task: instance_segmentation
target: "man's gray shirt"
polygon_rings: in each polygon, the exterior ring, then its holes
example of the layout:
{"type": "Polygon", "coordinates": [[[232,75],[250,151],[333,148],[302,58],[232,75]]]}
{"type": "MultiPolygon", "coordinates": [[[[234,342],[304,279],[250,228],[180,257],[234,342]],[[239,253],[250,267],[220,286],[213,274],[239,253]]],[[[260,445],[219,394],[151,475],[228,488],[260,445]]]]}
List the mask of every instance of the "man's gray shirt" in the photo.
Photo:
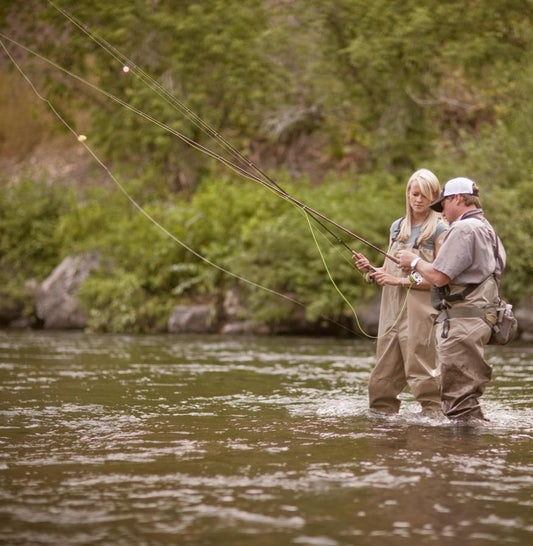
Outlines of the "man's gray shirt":
{"type": "Polygon", "coordinates": [[[502,266],[505,267],[506,255],[503,245],[498,238],[498,253],[502,263],[495,259],[496,234],[489,225],[483,221],[475,218],[468,218],[463,220],[459,219],[454,222],[445,236],[443,243],[433,264],[434,269],[448,276],[454,284],[469,284],[480,283],[494,273],[501,276],[502,266]]]}

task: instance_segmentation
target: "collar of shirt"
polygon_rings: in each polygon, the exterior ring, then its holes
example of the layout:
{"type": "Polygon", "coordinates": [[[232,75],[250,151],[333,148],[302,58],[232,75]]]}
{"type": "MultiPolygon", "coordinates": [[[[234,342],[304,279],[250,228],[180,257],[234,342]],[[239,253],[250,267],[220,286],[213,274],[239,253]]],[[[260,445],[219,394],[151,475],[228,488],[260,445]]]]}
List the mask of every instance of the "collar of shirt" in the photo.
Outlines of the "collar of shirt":
{"type": "Polygon", "coordinates": [[[484,214],[482,209],[475,209],[466,212],[462,215],[461,216],[458,220],[462,220],[475,216],[484,214]]]}

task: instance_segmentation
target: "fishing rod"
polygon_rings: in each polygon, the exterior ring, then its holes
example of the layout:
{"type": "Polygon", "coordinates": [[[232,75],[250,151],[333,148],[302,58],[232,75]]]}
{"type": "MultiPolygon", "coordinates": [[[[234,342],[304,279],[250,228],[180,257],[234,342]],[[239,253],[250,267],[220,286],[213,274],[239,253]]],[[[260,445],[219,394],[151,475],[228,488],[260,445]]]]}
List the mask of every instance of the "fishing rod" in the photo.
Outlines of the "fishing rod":
{"type": "Polygon", "coordinates": [[[181,101],[164,88],[140,67],[105,39],[92,32],[80,21],[51,0],[47,0],[49,4],[79,29],[88,37],[123,65],[128,72],[133,68],[135,74],[168,103],[176,107],[185,113],[186,117],[205,133],[219,143],[236,158],[254,171],[267,182],[270,189],[279,190],[278,194],[304,210],[317,224],[334,237],[336,241],[342,245],[353,254],[354,252],[349,246],[320,220],[327,222],[364,244],[398,263],[397,259],[361,237],[346,229],[319,212],[307,206],[303,208],[303,204],[292,198],[281,186],[259,167],[228,141],[224,137],[181,101]]]}
{"type": "MultiPolygon", "coordinates": [[[[398,259],[325,215],[294,197],[284,190],[275,182],[237,150],[226,141],[215,131],[202,121],[202,126],[208,127],[213,132],[212,137],[220,139],[236,153],[241,161],[247,162],[260,176],[250,172],[190,138],[184,134],[131,105],[125,101],[68,70],[15,40],[0,32],[0,36],[50,65],[98,92],[177,137],[185,143],[222,163],[244,177],[260,183],[284,199],[298,207],[316,221],[348,249],[353,253],[352,249],[325,225],[319,219],[324,221],[388,258],[394,262],[399,263],[398,259]]],[[[195,119],[201,119],[194,113],[195,119]]]]}

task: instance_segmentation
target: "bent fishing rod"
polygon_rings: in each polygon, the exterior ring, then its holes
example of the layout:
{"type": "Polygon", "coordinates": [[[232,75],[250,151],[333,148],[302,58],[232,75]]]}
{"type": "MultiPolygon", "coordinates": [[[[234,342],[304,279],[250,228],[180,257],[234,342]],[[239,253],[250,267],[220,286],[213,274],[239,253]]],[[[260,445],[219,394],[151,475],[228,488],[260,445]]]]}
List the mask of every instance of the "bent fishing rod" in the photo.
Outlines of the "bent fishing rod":
{"type": "MultiPolygon", "coordinates": [[[[177,137],[185,143],[222,163],[244,177],[258,182],[272,191],[276,194],[299,208],[317,222],[353,254],[353,250],[324,224],[320,220],[324,221],[388,258],[398,264],[399,260],[350,230],[339,224],[325,215],[294,197],[284,190],[273,180],[222,137],[188,108],[185,110],[212,137],[223,143],[225,147],[230,149],[234,155],[256,171],[260,176],[254,174],[227,159],[176,130],[129,104],[125,101],[106,91],[75,74],[4,34],[0,32],[0,36],[50,65],[98,92],[177,137]]],[[[184,108],[181,102],[179,107],[184,108]]],[[[123,55],[123,60],[127,60],[123,55]]]]}
{"type": "MultiPolygon", "coordinates": [[[[342,245],[353,254],[354,252],[342,239],[322,222],[327,222],[348,235],[380,253],[397,263],[397,259],[358,235],[340,225],[321,213],[311,208],[293,197],[274,180],[219,133],[185,104],[163,87],[140,67],[136,65],[133,61],[102,37],[94,33],[84,24],[67,11],[59,6],[52,0],[47,0],[49,4],[89,38],[116,60],[125,66],[122,68],[128,72],[132,71],[140,79],[154,92],[180,111],[201,130],[220,144],[238,160],[258,174],[259,178],[253,176],[254,180],[264,185],[283,198],[300,208],[314,220],[317,224],[334,237],[336,241],[342,245]]],[[[210,152],[211,156],[228,166],[227,160],[222,161],[220,157],[216,157],[210,152]]],[[[191,141],[185,141],[191,146],[191,141]]],[[[239,167],[235,164],[232,168],[239,167]]],[[[236,170],[241,171],[240,167],[236,170]]]]}

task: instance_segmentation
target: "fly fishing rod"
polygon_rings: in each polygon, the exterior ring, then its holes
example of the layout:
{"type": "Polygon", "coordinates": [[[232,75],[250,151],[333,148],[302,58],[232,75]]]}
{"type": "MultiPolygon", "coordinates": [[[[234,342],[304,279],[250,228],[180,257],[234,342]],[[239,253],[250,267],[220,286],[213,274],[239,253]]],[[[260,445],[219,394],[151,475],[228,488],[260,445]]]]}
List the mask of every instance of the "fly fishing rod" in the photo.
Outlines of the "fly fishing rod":
{"type": "MultiPolygon", "coordinates": [[[[178,108],[191,121],[206,134],[218,142],[237,159],[260,176],[252,178],[267,187],[283,198],[300,208],[307,214],[321,227],[331,235],[342,245],[353,254],[353,250],[335,233],[322,222],[326,222],[355,239],[395,262],[399,263],[398,259],[356,234],[314,209],[306,205],[286,192],[281,186],[219,133],[181,101],[164,88],[141,68],[106,40],[93,33],[81,22],[61,7],[56,5],[52,0],[48,0],[48,3],[93,41],[122,64],[127,73],[133,68],[134,73],[155,92],[170,104],[178,108]]],[[[241,168],[233,164],[232,169],[242,172],[241,168]]],[[[222,160],[225,165],[229,166],[227,160],[222,160]]],[[[187,138],[187,143],[191,145],[191,141],[187,138]]],[[[219,155],[216,159],[222,161],[219,155]]],[[[209,154],[214,157],[214,152],[209,154]]]]}
{"type": "MultiPolygon", "coordinates": [[[[230,161],[224,157],[204,146],[177,130],[167,125],[148,114],[129,104],[125,101],[68,70],[15,40],[0,32],[0,36],[11,43],[21,48],[50,65],[98,92],[177,137],[185,143],[220,162],[246,178],[256,181],[269,189],[279,196],[298,207],[317,222],[349,250],[353,252],[348,245],[326,226],[322,222],[326,222],[393,261],[399,263],[398,259],[384,251],[364,238],[341,225],[315,209],[307,205],[287,192],[240,152],[232,146],[215,131],[202,121],[202,127],[209,128],[210,136],[224,142],[240,160],[244,162],[258,174],[249,171],[245,168],[230,161]]],[[[198,116],[194,113],[195,119],[199,120],[198,116]]]]}

